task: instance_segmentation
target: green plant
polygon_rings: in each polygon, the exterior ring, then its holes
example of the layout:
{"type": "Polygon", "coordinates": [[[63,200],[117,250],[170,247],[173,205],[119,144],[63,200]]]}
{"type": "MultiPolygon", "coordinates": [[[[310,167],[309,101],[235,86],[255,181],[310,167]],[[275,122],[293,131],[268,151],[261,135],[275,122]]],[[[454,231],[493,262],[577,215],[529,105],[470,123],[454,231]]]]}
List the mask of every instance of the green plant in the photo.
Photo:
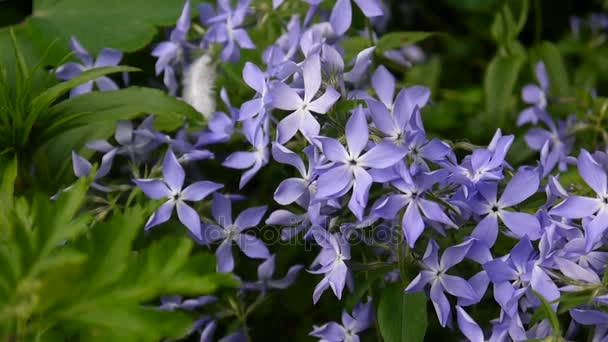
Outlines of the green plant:
{"type": "Polygon", "coordinates": [[[30,69],[21,52],[14,34],[12,34],[14,54],[16,62],[14,87],[9,82],[5,66],[0,64],[0,157],[19,160],[17,185],[20,190],[37,184],[51,192],[55,191],[69,165],[69,155],[72,150],[80,149],[86,139],[105,138],[112,134],[117,119],[132,119],[144,113],[153,113],[158,117],[157,129],[174,129],[180,126],[186,118],[197,121],[202,117],[189,105],[156,89],[137,87],[132,87],[110,92],[95,92],[82,95],[75,98],[65,99],[66,94],[73,88],[102,76],[122,72],[138,71],[139,69],[126,66],[96,68],[84,72],[72,80],[39,89],[36,85],[41,76],[45,78],[45,85],[53,82],[53,72],[42,75],[42,62],[30,69]]]}
{"type": "Polygon", "coordinates": [[[80,179],[71,190],[61,195],[57,201],[52,201],[44,194],[36,193],[28,198],[14,195],[14,183],[17,177],[17,160],[11,160],[0,172],[0,263],[3,269],[0,273],[0,341],[46,341],[63,340],[57,336],[69,336],[88,341],[124,341],[157,340],[163,337],[179,337],[187,334],[194,318],[184,313],[160,311],[154,308],[154,301],[160,296],[178,294],[192,296],[214,293],[219,286],[235,286],[235,281],[228,275],[215,273],[215,259],[208,253],[192,253],[193,243],[190,239],[167,236],[155,241],[146,240],[147,246],[139,249],[133,246],[149,210],[140,206],[134,206],[114,211],[105,222],[95,221],[90,211],[82,211],[90,179],[80,179]]]}

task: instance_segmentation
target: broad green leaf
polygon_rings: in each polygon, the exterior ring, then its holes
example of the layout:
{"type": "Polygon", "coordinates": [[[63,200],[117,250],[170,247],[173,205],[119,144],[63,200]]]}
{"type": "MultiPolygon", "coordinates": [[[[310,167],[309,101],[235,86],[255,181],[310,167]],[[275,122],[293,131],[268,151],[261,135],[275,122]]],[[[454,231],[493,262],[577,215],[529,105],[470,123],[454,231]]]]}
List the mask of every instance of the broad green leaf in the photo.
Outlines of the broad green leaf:
{"type": "Polygon", "coordinates": [[[94,0],[35,0],[32,15],[24,22],[31,35],[37,39],[32,41],[39,50],[44,47],[36,44],[45,44],[59,37],[59,46],[63,48],[63,53],[68,52],[70,36],[75,36],[91,53],[96,54],[103,48],[108,47],[130,52],[138,50],[146,46],[156,35],[157,27],[161,25],[174,25],[184,4],[184,0],[131,0],[127,1],[115,0],[98,1],[94,0]]]}
{"type": "Polygon", "coordinates": [[[384,35],[378,40],[376,45],[377,49],[377,54],[381,54],[388,50],[402,48],[410,45],[415,44],[423,40],[428,38],[435,34],[432,32],[392,32],[384,35]]]}
{"type": "Polygon", "coordinates": [[[562,56],[556,46],[549,42],[544,42],[535,49],[536,60],[544,62],[548,78],[550,83],[549,88],[549,93],[554,96],[561,97],[569,95],[570,86],[568,73],[562,56]]]}
{"type": "Polygon", "coordinates": [[[139,87],[130,87],[122,90],[106,92],[92,92],[72,98],[52,106],[48,117],[56,122],[40,133],[45,136],[49,135],[52,137],[57,130],[62,131],[73,128],[101,123],[114,123],[118,120],[126,120],[133,119],[144,114],[152,114],[156,116],[155,123],[156,128],[162,130],[172,130],[181,127],[187,119],[195,124],[202,122],[203,116],[187,103],[160,90],[151,88],[139,87]]]}
{"type": "Polygon", "coordinates": [[[400,284],[391,284],[382,290],[377,315],[381,334],[385,341],[390,342],[420,342],[424,340],[427,324],[427,312],[426,308],[427,302],[426,296],[422,292],[418,293],[405,294],[403,288],[400,284]]]}
{"type": "Polygon", "coordinates": [[[520,71],[523,65],[524,61],[523,57],[515,56],[495,56],[488,66],[484,78],[485,106],[486,115],[488,119],[495,120],[495,124],[499,127],[507,121],[505,114],[512,109],[512,102],[514,90],[518,77],[520,71]]]}
{"type": "Polygon", "coordinates": [[[69,319],[74,324],[82,325],[83,330],[92,334],[110,334],[114,339],[119,338],[124,341],[140,340],[151,341],[156,341],[166,337],[176,338],[185,335],[192,324],[192,318],[184,313],[159,311],[154,308],[148,308],[125,304],[110,302],[94,301],[85,306],[81,306],[80,310],[71,312],[69,319]]]}
{"type": "Polygon", "coordinates": [[[52,106],[49,115],[51,124],[46,127],[42,127],[36,138],[45,144],[37,152],[35,156],[39,169],[49,171],[40,173],[50,177],[43,181],[47,184],[58,183],[70,168],[70,151],[79,151],[88,142],[99,139],[106,139],[114,133],[116,126],[116,121],[133,119],[149,114],[155,115],[155,125],[157,130],[173,130],[179,128],[187,121],[192,122],[191,126],[199,125],[204,117],[188,104],[157,89],[138,87],[131,87],[125,89],[109,92],[95,92],[84,94],[67,100],[52,106]]]}

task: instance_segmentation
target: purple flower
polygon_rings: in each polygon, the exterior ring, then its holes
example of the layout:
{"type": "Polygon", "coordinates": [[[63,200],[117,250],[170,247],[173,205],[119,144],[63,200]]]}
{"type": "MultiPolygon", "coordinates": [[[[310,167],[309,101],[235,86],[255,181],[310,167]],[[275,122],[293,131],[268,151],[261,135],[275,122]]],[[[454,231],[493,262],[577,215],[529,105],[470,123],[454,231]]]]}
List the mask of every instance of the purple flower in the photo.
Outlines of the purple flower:
{"type": "Polygon", "coordinates": [[[248,141],[252,146],[252,151],[245,152],[243,151],[233,153],[226,158],[222,165],[229,168],[242,170],[246,170],[241,177],[239,184],[239,189],[243,188],[263,166],[267,164],[269,160],[269,151],[268,147],[269,139],[268,125],[269,117],[259,117],[244,121],[243,128],[245,136],[248,141]]]}
{"type": "Polygon", "coordinates": [[[250,0],[239,0],[236,7],[232,10],[229,0],[218,0],[217,14],[211,4],[203,4],[199,5],[199,11],[202,24],[208,27],[208,30],[204,37],[204,41],[210,43],[216,43],[224,46],[221,56],[222,61],[229,62],[237,62],[240,57],[240,52],[239,48],[246,49],[254,49],[255,45],[251,40],[246,30],[242,28],[250,4],[250,0]]]}
{"type": "Polygon", "coordinates": [[[288,205],[296,201],[305,206],[309,204],[312,190],[314,189],[315,175],[314,170],[318,164],[318,158],[314,158],[315,152],[313,146],[307,147],[304,152],[308,156],[309,166],[308,171],[301,158],[295,153],[280,144],[272,143],[272,154],[275,161],[284,164],[290,165],[296,168],[301,178],[288,178],[282,181],[277,188],[274,194],[274,198],[276,202],[282,205],[288,205]]]}
{"type": "MultiPolygon", "coordinates": [[[[101,50],[97,59],[93,61],[93,57],[80,44],[75,37],[72,37],[70,43],[71,49],[77,57],[81,60],[82,64],[70,62],[58,67],[55,73],[56,77],[62,80],[69,80],[76,77],[85,71],[96,68],[115,66],[122,60],[122,53],[117,50],[105,48],[101,50]]],[[[92,81],[87,82],[71,90],[70,95],[72,97],[93,91],[94,83],[100,91],[118,90],[116,83],[109,78],[104,76],[92,81]]]]}
{"type": "MultiPolygon", "coordinates": [[[[111,149],[104,154],[102,158],[100,166],[95,175],[94,178],[95,181],[90,186],[100,191],[106,192],[110,192],[112,190],[95,182],[104,177],[110,172],[113,161],[118,149],[111,149]]],[[[90,162],[85,159],[72,151],[72,163],[74,174],[79,178],[84,177],[88,177],[92,170],[92,166],[90,162]]],[[[67,191],[69,188],[62,191],[67,191]]]]}
{"type": "Polygon", "coordinates": [[[539,120],[547,125],[548,129],[536,127],[530,129],[525,136],[526,143],[532,150],[541,151],[541,165],[543,168],[543,177],[547,175],[558,165],[561,172],[566,171],[569,159],[568,155],[571,151],[574,143],[574,138],[569,135],[572,128],[576,120],[573,115],[566,120],[559,120],[556,125],[550,116],[545,113],[539,115],[539,120]]]}
{"type": "MultiPolygon", "coordinates": [[[[337,35],[341,36],[350,28],[352,20],[352,9],[351,0],[337,0],[332,10],[330,17],[330,21],[334,31],[337,35]]],[[[383,12],[381,7],[377,0],[354,0],[363,13],[368,18],[382,16],[383,12]]]]}
{"type": "Polygon", "coordinates": [[[539,175],[536,170],[522,169],[514,175],[505,188],[500,198],[497,200],[497,194],[498,184],[487,182],[477,184],[477,189],[479,192],[479,200],[471,201],[470,206],[473,211],[479,215],[486,215],[478,224],[472,234],[472,236],[486,243],[488,247],[493,246],[498,236],[498,220],[499,218],[512,233],[518,237],[522,237],[526,236],[532,240],[536,240],[540,238],[541,234],[541,228],[538,219],[532,215],[527,213],[505,210],[524,201],[531,196],[536,193],[539,187],[539,175]]]}
{"type": "Polygon", "coordinates": [[[416,132],[415,125],[411,125],[411,120],[416,110],[424,107],[430,96],[430,92],[428,88],[417,86],[401,90],[394,101],[393,100],[395,89],[395,78],[382,66],[377,69],[372,78],[372,84],[380,101],[372,100],[367,101],[374,124],[380,131],[386,135],[387,139],[396,145],[405,147],[411,138],[411,134],[416,132]]]}
{"type": "Polygon", "coordinates": [[[320,228],[315,228],[312,232],[315,241],[321,246],[322,250],[312,263],[312,268],[309,272],[315,274],[325,274],[324,278],[318,283],[313,292],[313,303],[317,303],[320,297],[325,290],[330,287],[338,299],[341,299],[344,286],[345,286],[349,271],[345,261],[350,259],[350,246],[343,236],[337,233],[331,234],[324,229],[320,228]]]}
{"type": "Polygon", "coordinates": [[[535,68],[535,72],[536,78],[539,83],[540,87],[533,84],[529,84],[523,87],[521,94],[523,101],[531,106],[520,113],[517,122],[519,126],[529,123],[536,124],[539,118],[545,111],[547,104],[547,92],[549,88],[549,82],[546,71],[545,66],[543,62],[538,62],[535,68]]]}
{"type": "Polygon", "coordinates": [[[422,173],[412,179],[405,169],[401,179],[392,182],[392,185],[402,193],[400,194],[389,195],[378,203],[373,212],[383,218],[390,219],[394,218],[401,209],[405,207],[401,225],[408,245],[413,248],[416,242],[424,230],[425,226],[423,215],[426,219],[445,224],[456,229],[456,226],[437,203],[424,198],[426,192],[436,183],[445,177],[446,173],[441,170],[426,174],[422,173]]]}
{"type": "Polygon", "coordinates": [[[284,144],[288,141],[299,131],[307,137],[313,137],[319,134],[320,129],[320,125],[311,113],[326,114],[340,96],[339,93],[329,86],[323,95],[314,100],[313,99],[321,87],[321,72],[319,56],[315,54],[306,59],[303,66],[304,92],[303,98],[293,89],[281,82],[274,83],[272,89],[272,98],[273,104],[276,108],[293,112],[281,120],[277,126],[278,143],[284,144]]]}
{"type": "MultiPolygon", "coordinates": [[[[542,259],[535,251],[528,238],[524,237],[511,251],[508,255],[488,262],[483,265],[489,278],[493,284],[494,298],[508,315],[513,316],[517,311],[519,299],[524,295],[529,295],[529,288],[533,289],[550,302],[559,298],[560,294],[557,287],[541,266],[542,259]]],[[[531,295],[527,299],[539,303],[535,296],[531,295]]]]}
{"type": "Polygon", "coordinates": [[[602,166],[585,150],[581,150],[578,160],[578,171],[581,177],[596,194],[596,198],[580,196],[570,196],[548,212],[551,215],[557,215],[569,219],[592,217],[585,226],[586,237],[585,248],[587,252],[591,251],[595,243],[600,240],[602,236],[608,227],[608,198],[607,177],[606,172],[602,166]]]}
{"type": "Polygon", "coordinates": [[[275,269],[275,255],[273,255],[260,264],[257,270],[258,280],[255,282],[243,282],[243,288],[247,290],[260,290],[264,295],[269,288],[280,289],[284,289],[290,286],[295,280],[299,272],[304,266],[302,265],[297,265],[290,267],[285,277],[275,280],[272,279],[275,269]]]}
{"type": "Polygon", "coordinates": [[[344,73],[343,77],[344,81],[357,85],[359,83],[360,83],[364,75],[372,63],[374,53],[376,48],[374,47],[370,47],[359,52],[356,57],[352,69],[349,71],[344,73]]]}
{"type": "Polygon", "coordinates": [[[418,292],[424,289],[427,284],[431,284],[430,295],[441,326],[445,327],[448,322],[451,313],[450,304],[444,293],[445,291],[456,297],[471,300],[475,300],[478,296],[473,287],[464,279],[459,277],[446,274],[446,271],[463,260],[467,255],[472,245],[470,241],[449,247],[445,251],[439,261],[438,254],[439,247],[435,241],[430,240],[421,263],[424,270],[411,282],[405,290],[406,293],[418,292]]]}
{"type": "Polygon", "coordinates": [[[321,339],[321,341],[334,342],[356,342],[360,340],[357,334],[369,328],[372,323],[374,318],[372,302],[371,303],[371,297],[366,304],[362,303],[358,304],[353,308],[352,317],[347,311],[343,311],[342,316],[342,324],[335,322],[329,322],[321,326],[314,326],[310,335],[321,339]]]}
{"type": "Polygon", "coordinates": [[[164,311],[174,311],[177,309],[181,309],[190,311],[194,310],[199,307],[204,306],[216,302],[218,298],[211,296],[202,296],[197,298],[191,299],[184,299],[180,296],[169,296],[160,298],[161,304],[158,309],[164,311]]]}
{"type": "Polygon", "coordinates": [[[197,212],[184,201],[199,201],[214,192],[223,187],[223,185],[208,181],[201,181],[193,183],[185,188],[183,188],[185,177],[185,172],[172,151],[169,149],[165,155],[162,168],[163,180],[147,179],[137,179],[132,181],[150,198],[157,200],[165,198],[168,200],[150,217],[145,227],[146,230],[169,220],[173,211],[174,207],[177,207],[177,214],[179,219],[197,239],[201,239],[201,235],[200,218],[197,212]]]}
{"type": "Polygon", "coordinates": [[[392,144],[383,142],[373,147],[368,152],[362,153],[368,143],[369,135],[369,129],[363,109],[360,107],[354,110],[346,125],[346,139],[348,147],[348,151],[335,139],[323,137],[314,138],[322,144],[322,151],[329,162],[327,171],[320,175],[317,182],[316,199],[325,199],[341,197],[353,187],[353,194],[349,202],[348,206],[360,221],[367,203],[369,192],[372,182],[372,177],[367,170],[371,168],[387,168],[395,164],[405,156],[406,152],[392,144]]]}
{"type": "Polygon", "coordinates": [[[185,48],[189,46],[186,40],[191,23],[190,18],[190,0],[186,0],[180,16],[175,27],[170,34],[170,40],[162,42],[155,46],[151,53],[151,55],[157,58],[155,68],[156,76],[164,72],[164,76],[163,80],[168,89],[170,94],[174,95],[177,90],[177,81],[175,75],[174,65],[183,62],[185,48]]]}
{"type": "Polygon", "coordinates": [[[265,259],[269,258],[270,254],[264,243],[252,235],[243,233],[245,230],[253,228],[259,224],[267,209],[267,206],[249,208],[241,212],[233,223],[232,216],[232,207],[230,199],[220,194],[215,193],[213,198],[212,207],[212,215],[217,225],[209,224],[203,224],[203,231],[202,242],[208,244],[219,240],[223,240],[215,252],[218,264],[217,267],[218,272],[226,273],[231,272],[234,268],[234,261],[232,253],[232,243],[235,242],[240,249],[250,258],[265,259]]]}
{"type": "Polygon", "coordinates": [[[495,181],[503,179],[503,166],[505,162],[505,158],[514,140],[514,135],[503,136],[501,130],[498,129],[489,145],[486,149],[477,149],[469,156],[465,157],[461,165],[450,167],[452,181],[462,184],[476,184],[480,182],[495,181]]]}
{"type": "Polygon", "coordinates": [[[208,119],[207,128],[203,131],[197,134],[198,138],[194,146],[198,148],[205,145],[223,143],[228,141],[234,133],[234,128],[236,120],[239,115],[239,110],[231,105],[226,89],[222,88],[220,92],[220,96],[228,110],[228,114],[221,112],[216,112],[208,119]]]}
{"type": "Polygon", "coordinates": [[[153,137],[158,133],[153,130],[153,116],[149,116],[136,128],[133,127],[133,123],[129,121],[118,121],[114,137],[119,146],[114,146],[105,140],[97,140],[89,143],[85,146],[92,150],[100,152],[107,153],[116,148],[116,154],[121,155],[127,155],[132,161],[136,162],[140,161],[150,152],[157,148],[161,144],[153,137]]]}

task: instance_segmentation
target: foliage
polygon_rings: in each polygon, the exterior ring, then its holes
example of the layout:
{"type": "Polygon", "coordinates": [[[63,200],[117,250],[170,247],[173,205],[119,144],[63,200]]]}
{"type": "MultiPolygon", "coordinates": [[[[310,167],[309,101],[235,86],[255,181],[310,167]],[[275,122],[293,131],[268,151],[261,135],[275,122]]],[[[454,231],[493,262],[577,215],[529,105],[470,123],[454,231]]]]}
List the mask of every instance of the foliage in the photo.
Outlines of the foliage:
{"type": "Polygon", "coordinates": [[[28,196],[13,196],[13,183],[17,176],[17,160],[12,160],[3,171],[1,192],[4,196],[0,216],[0,260],[4,266],[0,278],[0,335],[3,340],[61,340],[67,336],[89,341],[126,340],[156,340],[162,337],[179,337],[188,334],[193,318],[187,314],[159,311],[149,303],[160,296],[177,293],[192,296],[214,293],[220,286],[232,286],[236,283],[228,276],[214,273],[214,259],[210,255],[192,252],[193,243],[185,238],[165,237],[140,249],[133,250],[135,240],[143,226],[146,209],[138,205],[115,211],[105,220],[99,222],[88,212],[82,212],[90,180],[83,178],[54,202],[39,192],[28,196]]]}

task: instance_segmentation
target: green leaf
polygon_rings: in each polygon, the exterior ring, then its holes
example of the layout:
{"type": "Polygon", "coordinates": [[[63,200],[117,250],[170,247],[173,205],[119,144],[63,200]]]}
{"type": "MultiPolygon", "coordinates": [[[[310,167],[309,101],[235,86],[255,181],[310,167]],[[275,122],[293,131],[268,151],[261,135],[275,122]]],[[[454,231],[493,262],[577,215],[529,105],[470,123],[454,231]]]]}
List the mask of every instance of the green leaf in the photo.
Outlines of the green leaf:
{"type": "Polygon", "coordinates": [[[120,278],[127,267],[128,259],[131,252],[131,246],[137,235],[143,228],[146,212],[140,206],[127,208],[124,213],[119,212],[115,212],[107,222],[102,224],[97,225],[90,230],[91,238],[94,242],[90,247],[89,255],[91,255],[85,268],[89,274],[87,278],[90,284],[89,291],[95,291],[104,287],[120,278]]]}
{"type": "MultiPolygon", "coordinates": [[[[136,51],[144,47],[155,37],[157,26],[166,25],[174,25],[183,7],[184,0],[107,0],[102,2],[94,0],[35,0],[32,15],[26,20],[24,25],[32,38],[31,42],[39,50],[46,47],[50,41],[59,38],[59,45],[62,49],[61,53],[64,54],[69,51],[69,38],[75,36],[85,48],[93,54],[97,54],[102,48],[113,48],[128,52],[136,51]],[[114,28],[120,28],[119,35],[114,28]]],[[[197,4],[193,3],[194,9],[197,4]]]]}
{"type": "MultiPolygon", "coordinates": [[[[561,336],[561,330],[559,320],[556,313],[553,309],[550,303],[539,293],[532,289],[532,291],[539,300],[541,302],[541,306],[538,308],[538,312],[540,312],[540,316],[548,319],[551,326],[553,330],[554,336],[561,336]]],[[[539,317],[535,312],[534,316],[539,317]]],[[[535,321],[537,320],[532,320],[535,321]]]]}
{"type": "Polygon", "coordinates": [[[377,316],[381,334],[385,341],[390,342],[416,342],[423,341],[427,326],[427,309],[426,311],[427,299],[423,292],[416,293],[404,294],[403,287],[399,284],[391,284],[382,290],[377,316]]]}
{"type": "Polygon", "coordinates": [[[46,90],[35,98],[32,105],[35,108],[39,106],[42,107],[48,107],[57,99],[71,90],[71,89],[88,82],[109,74],[123,72],[131,72],[140,71],[140,69],[127,66],[114,66],[110,67],[104,67],[88,70],[70,80],[58,84],[46,90]]]}
{"type": "Polygon", "coordinates": [[[513,0],[511,1],[506,1],[495,16],[495,18],[491,26],[490,30],[495,40],[503,45],[510,44],[519,34],[524,27],[527,19],[529,7],[529,0],[513,0]],[[516,19],[513,14],[514,12],[519,14],[516,19]]]}
{"type": "Polygon", "coordinates": [[[0,203],[3,203],[0,207],[0,227],[7,226],[9,225],[8,216],[13,207],[13,196],[16,177],[17,179],[18,163],[16,157],[10,161],[7,161],[0,159],[0,203]]]}
{"type": "Polygon", "coordinates": [[[351,310],[355,305],[359,303],[365,294],[373,285],[376,281],[392,269],[388,267],[382,267],[384,268],[369,271],[362,275],[362,279],[360,281],[356,281],[357,286],[353,292],[349,294],[345,300],[345,308],[351,310]]]}
{"type": "Polygon", "coordinates": [[[51,107],[47,120],[52,123],[38,131],[37,138],[43,144],[37,151],[35,157],[41,170],[48,170],[46,183],[51,184],[60,182],[62,175],[61,171],[66,172],[69,168],[71,151],[78,151],[88,142],[99,139],[105,139],[111,136],[115,130],[116,121],[134,119],[145,114],[155,114],[155,128],[164,131],[174,130],[180,127],[187,121],[191,122],[191,127],[202,124],[203,116],[188,104],[157,89],[138,87],[131,87],[125,89],[108,92],[94,92],[85,94],[66,100],[51,107]]]}
{"type": "Polygon", "coordinates": [[[377,41],[376,48],[377,46],[376,53],[381,54],[388,50],[400,48],[415,44],[419,42],[428,38],[435,34],[432,32],[392,32],[384,35],[377,41]]]}
{"type": "Polygon", "coordinates": [[[484,78],[485,106],[486,115],[488,115],[488,119],[495,120],[496,125],[499,127],[507,121],[505,115],[512,107],[513,92],[518,78],[519,73],[524,63],[524,58],[517,56],[495,56],[488,66],[484,78]]]}
{"type": "Polygon", "coordinates": [[[192,324],[192,319],[184,313],[159,311],[153,308],[147,308],[111,302],[96,301],[81,307],[81,310],[72,312],[73,316],[68,317],[73,324],[81,325],[84,331],[92,334],[107,333],[111,333],[114,338],[119,338],[124,341],[140,340],[151,341],[156,341],[166,337],[180,337],[187,333],[192,324]]]}
{"type": "Polygon", "coordinates": [[[359,36],[349,37],[343,40],[341,44],[344,49],[344,60],[347,64],[356,57],[358,53],[367,48],[370,47],[369,39],[359,36]]]}
{"type": "Polygon", "coordinates": [[[534,50],[537,60],[544,62],[548,78],[550,83],[549,88],[550,95],[560,97],[568,96],[570,92],[569,77],[563,58],[556,46],[549,42],[544,42],[534,50]]]}

